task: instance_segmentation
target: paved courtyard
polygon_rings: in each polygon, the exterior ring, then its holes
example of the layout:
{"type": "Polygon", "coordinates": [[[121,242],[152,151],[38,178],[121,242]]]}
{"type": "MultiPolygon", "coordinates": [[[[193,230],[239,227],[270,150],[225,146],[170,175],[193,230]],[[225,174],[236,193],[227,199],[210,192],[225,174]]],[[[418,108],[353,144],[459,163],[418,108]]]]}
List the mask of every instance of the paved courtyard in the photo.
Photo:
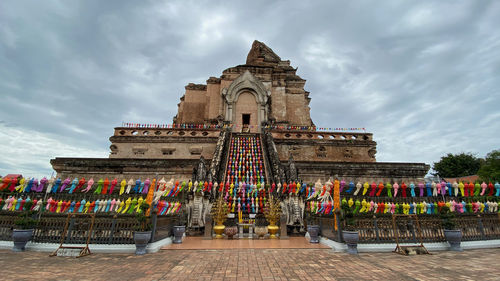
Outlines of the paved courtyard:
{"type": "Polygon", "coordinates": [[[59,257],[48,257],[48,253],[31,252],[15,253],[5,250],[0,250],[0,280],[179,280],[343,280],[500,280],[500,269],[498,262],[500,258],[500,249],[471,250],[460,253],[450,252],[436,252],[432,255],[412,256],[403,256],[393,253],[363,253],[356,257],[343,253],[334,253],[328,249],[239,249],[227,250],[163,250],[158,253],[140,256],[121,254],[94,254],[83,258],[59,257]]]}

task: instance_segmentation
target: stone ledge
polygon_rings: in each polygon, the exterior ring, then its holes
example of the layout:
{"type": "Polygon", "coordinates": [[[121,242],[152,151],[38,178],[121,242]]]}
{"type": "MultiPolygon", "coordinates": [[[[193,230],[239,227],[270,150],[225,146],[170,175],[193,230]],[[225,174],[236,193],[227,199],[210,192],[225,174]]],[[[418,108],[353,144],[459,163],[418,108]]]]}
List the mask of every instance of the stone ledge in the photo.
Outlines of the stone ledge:
{"type": "MultiPolygon", "coordinates": [[[[112,254],[135,253],[135,244],[89,244],[90,251],[93,253],[105,253],[112,254]]],[[[26,246],[26,251],[47,252],[53,252],[59,247],[60,243],[37,243],[29,242],[26,246]]],[[[159,251],[162,247],[172,244],[172,240],[171,236],[166,238],[152,243],[149,243],[146,249],[148,253],[155,253],[159,251]]],[[[0,241],[0,249],[10,250],[13,246],[13,241],[0,241]]],[[[84,247],[86,244],[64,244],[64,246],[73,246],[84,247]]]]}
{"type": "Polygon", "coordinates": [[[364,168],[373,168],[373,166],[377,166],[377,168],[383,169],[387,169],[412,168],[418,168],[423,169],[431,167],[427,164],[423,163],[415,163],[393,162],[332,162],[334,161],[328,162],[304,161],[295,161],[295,164],[298,165],[310,167],[315,167],[336,166],[341,167],[364,168]]]}
{"type": "Polygon", "coordinates": [[[341,146],[346,147],[344,146],[353,147],[373,147],[377,145],[376,141],[367,140],[350,140],[328,139],[274,139],[275,145],[303,145],[320,146],[318,145],[325,146],[341,146]]]}
{"type": "Polygon", "coordinates": [[[108,139],[113,143],[216,143],[219,137],[213,136],[154,136],[112,136],[108,139]]]}
{"type": "Polygon", "coordinates": [[[204,84],[200,84],[190,83],[189,84],[185,86],[185,90],[193,90],[202,91],[206,91],[207,87],[208,86],[204,84]]]}
{"type": "Polygon", "coordinates": [[[56,157],[55,159],[51,159],[51,164],[59,164],[82,165],[86,165],[93,164],[93,166],[97,166],[97,165],[110,167],[115,166],[147,167],[162,166],[160,167],[171,166],[177,166],[182,164],[185,166],[189,166],[194,163],[198,163],[199,159],[157,159],[135,158],[84,158],[56,157]]]}
{"type": "MultiPolygon", "coordinates": [[[[319,162],[307,161],[294,161],[300,175],[311,174],[327,174],[328,176],[351,177],[362,177],[366,178],[375,177],[403,178],[408,177],[424,177],[430,167],[428,164],[422,163],[375,162],[327,162],[323,161],[319,162]]],[[[282,161],[284,166],[286,163],[282,161]]]]}
{"type": "MultiPolygon", "coordinates": [[[[465,241],[461,243],[461,247],[465,250],[473,249],[496,248],[500,248],[500,240],[482,240],[480,241],[465,241]]],[[[358,252],[392,252],[396,247],[396,243],[382,244],[358,244],[358,252]]],[[[336,252],[345,252],[347,248],[346,244],[337,242],[324,237],[320,237],[320,243],[321,243],[330,247],[336,252]]],[[[432,251],[440,251],[449,250],[450,246],[447,242],[441,242],[437,243],[423,243],[427,250],[432,251]]],[[[405,243],[399,245],[404,246],[413,246],[417,244],[409,244],[405,243]]]]}
{"type": "Polygon", "coordinates": [[[121,174],[139,172],[153,174],[156,172],[163,172],[168,170],[191,169],[196,166],[199,160],[197,159],[158,159],[136,158],[55,158],[50,161],[53,168],[58,174],[62,172],[71,173],[117,173],[121,174]]]}

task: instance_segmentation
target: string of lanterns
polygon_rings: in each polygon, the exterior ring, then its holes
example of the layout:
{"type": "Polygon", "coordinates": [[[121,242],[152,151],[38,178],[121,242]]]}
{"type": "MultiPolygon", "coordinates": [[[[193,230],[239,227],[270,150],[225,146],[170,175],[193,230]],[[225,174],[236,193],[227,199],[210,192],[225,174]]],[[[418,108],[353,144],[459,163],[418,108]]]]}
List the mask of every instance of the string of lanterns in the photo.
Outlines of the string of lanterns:
{"type": "MultiPolygon", "coordinates": [[[[232,163],[228,160],[228,168],[225,182],[220,183],[203,181],[197,182],[185,181],[167,182],[163,179],[156,184],[155,191],[162,190],[162,197],[175,197],[186,188],[190,191],[212,192],[213,188],[218,188],[219,192],[234,192],[239,191],[241,187],[253,193],[263,190],[270,192],[303,194],[309,199],[314,198],[325,192],[333,193],[332,188],[328,187],[328,183],[318,185],[304,182],[289,182],[266,184],[260,154],[248,156],[244,166],[242,156],[235,156],[234,162],[242,163],[242,165],[232,163]]],[[[459,196],[465,197],[480,196],[500,196],[500,183],[485,182],[479,183],[465,182],[422,182],[405,184],[405,182],[383,183],[353,181],[335,180],[336,185],[338,181],[341,194],[357,196],[382,197],[414,197],[459,196]]],[[[17,178],[5,177],[0,179],[0,191],[24,193],[34,192],[57,193],[66,192],[70,194],[78,192],[100,194],[147,194],[151,185],[149,177],[144,182],[140,179],[131,179],[127,181],[123,179],[119,182],[116,177],[112,180],[100,178],[96,183],[93,178],[87,180],[83,178],[74,178],[73,180],[69,177],[64,180],[53,177],[49,179],[45,177],[40,180],[33,178],[17,178]]]]}
{"type": "Polygon", "coordinates": [[[224,124],[220,125],[216,124],[165,124],[140,123],[136,123],[122,122],[122,127],[133,128],[167,128],[190,129],[215,129],[238,128],[246,127],[251,128],[262,128],[274,130],[289,130],[312,131],[366,131],[366,128],[356,127],[351,127],[347,128],[343,127],[327,127],[305,126],[279,125],[253,125],[231,124],[224,124]]]}
{"type": "MultiPolygon", "coordinates": [[[[302,182],[265,183],[263,169],[260,165],[259,149],[250,149],[249,143],[258,148],[258,143],[247,140],[237,140],[232,148],[236,154],[228,159],[241,160],[243,165],[235,165],[228,161],[228,175],[237,177],[226,177],[227,181],[220,184],[216,182],[166,181],[162,178],[154,187],[154,204],[160,215],[168,215],[176,213],[181,209],[182,204],[179,200],[171,202],[183,192],[222,193],[232,212],[258,213],[262,212],[269,194],[286,196],[291,195],[301,196],[307,200],[307,208],[311,213],[327,215],[333,214],[333,186],[337,185],[343,198],[356,213],[436,214],[440,206],[449,206],[450,210],[459,213],[498,212],[498,203],[495,198],[500,198],[500,183],[433,182],[423,183],[374,183],[337,180],[331,182],[310,184],[302,182]],[[406,202],[390,201],[400,198],[406,202]],[[444,196],[457,198],[445,200],[444,196]],[[245,174],[238,173],[240,168],[245,174]]],[[[33,210],[39,210],[43,203],[45,211],[57,213],[72,212],[112,212],[121,214],[137,212],[142,198],[152,187],[151,180],[137,180],[99,179],[96,183],[92,177],[88,181],[84,178],[65,178],[43,178],[39,181],[34,178],[6,178],[0,178],[0,191],[14,193],[5,198],[0,198],[0,209],[6,211],[22,211],[24,202],[32,200],[29,195],[33,193],[60,194],[88,194],[113,196],[139,195],[141,197],[116,198],[89,200],[66,200],[49,198],[45,202],[41,199],[33,199],[33,210]],[[15,193],[25,194],[29,196],[15,196],[15,193]]]]}
{"type": "MultiPolygon", "coordinates": [[[[3,211],[20,211],[25,210],[24,205],[27,202],[33,201],[33,204],[31,208],[32,211],[41,211],[53,213],[105,213],[128,214],[141,213],[140,205],[146,200],[142,196],[138,198],[133,198],[129,197],[125,200],[121,201],[119,198],[90,200],[83,199],[79,201],[77,200],[72,200],[54,199],[51,197],[46,200],[36,198],[32,200],[29,196],[25,198],[13,196],[9,196],[7,199],[0,198],[0,209],[3,211]]],[[[164,200],[160,200],[154,204],[154,207],[158,207],[158,215],[170,215],[178,213],[181,208],[182,204],[181,202],[169,202],[164,200]]]]}
{"type": "Polygon", "coordinates": [[[231,139],[229,154],[227,165],[227,171],[225,187],[225,195],[224,199],[228,206],[229,210],[233,213],[237,212],[240,217],[242,213],[263,213],[263,209],[267,202],[267,193],[265,189],[265,177],[263,166],[263,162],[262,151],[259,137],[237,137],[231,139]]]}

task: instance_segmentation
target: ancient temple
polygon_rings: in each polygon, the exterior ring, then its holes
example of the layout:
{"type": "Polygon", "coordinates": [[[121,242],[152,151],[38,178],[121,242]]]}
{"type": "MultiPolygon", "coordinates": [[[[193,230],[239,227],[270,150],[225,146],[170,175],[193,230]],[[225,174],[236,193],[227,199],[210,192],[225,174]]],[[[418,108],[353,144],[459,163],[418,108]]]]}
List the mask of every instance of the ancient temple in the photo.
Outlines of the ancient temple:
{"type": "Polygon", "coordinates": [[[270,48],[260,41],[254,41],[245,63],[223,71],[221,76],[208,78],[205,84],[188,84],[178,106],[178,113],[173,119],[174,124],[184,125],[174,128],[117,127],[110,139],[110,158],[56,158],[50,161],[60,177],[70,176],[101,177],[146,177],[162,176],[182,180],[193,180],[193,170],[198,168],[201,158],[208,177],[212,180],[222,182],[227,159],[230,139],[243,132],[259,136],[264,154],[263,159],[268,182],[298,180],[310,182],[337,177],[384,181],[421,180],[429,169],[428,165],[421,163],[386,163],[376,162],[376,144],[371,133],[345,132],[317,132],[310,116],[309,92],[304,89],[306,80],[298,76],[288,60],[283,60],[270,48]]]}
{"type": "Polygon", "coordinates": [[[130,179],[129,186],[137,179],[137,186],[146,179],[171,179],[170,185],[165,182],[159,186],[172,186],[173,181],[189,183],[189,191],[184,203],[188,218],[187,226],[191,229],[204,229],[213,202],[222,195],[231,213],[238,214],[240,223],[243,215],[262,214],[270,194],[278,194],[288,227],[304,229],[304,217],[305,200],[312,197],[311,190],[329,190],[313,196],[331,205],[332,179],[342,179],[347,182],[421,182],[430,167],[423,163],[386,163],[376,162],[376,144],[371,133],[318,131],[310,117],[309,94],[304,88],[306,80],[298,76],[288,60],[283,60],[270,48],[260,41],[254,41],[245,63],[225,70],[220,77],[210,77],[205,84],[188,84],[178,106],[178,113],[173,119],[173,126],[128,126],[115,128],[111,141],[109,158],[55,158],[51,162],[59,177],[130,179]]]}
{"type": "MultiPolygon", "coordinates": [[[[340,242],[348,241],[341,229],[349,227],[359,230],[359,240],[368,243],[396,242],[401,253],[405,251],[398,243],[415,243],[419,240],[443,242],[446,235],[437,217],[444,207],[460,216],[459,223],[466,240],[499,239],[498,209],[500,190],[500,183],[423,182],[430,165],[422,163],[376,162],[376,143],[371,133],[344,130],[334,131],[317,130],[310,116],[309,94],[305,89],[305,80],[298,76],[289,61],[283,60],[264,43],[255,40],[244,64],[225,69],[220,77],[210,77],[205,84],[188,84],[178,106],[178,112],[170,125],[127,123],[113,130],[109,158],[57,158],[50,160],[57,177],[36,179],[13,174],[0,179],[0,238],[10,236],[14,214],[32,203],[32,210],[38,212],[40,220],[33,241],[58,243],[64,235],[66,242],[79,243],[86,241],[102,244],[133,243],[133,230],[139,226],[134,216],[144,211],[151,215],[151,243],[174,235],[173,243],[181,242],[186,226],[190,235],[203,235],[205,239],[235,237],[237,224],[238,238],[255,238],[264,237],[285,239],[292,235],[304,235],[307,226],[311,242],[319,242],[316,235],[321,228],[321,236],[340,242]],[[80,214],[89,221],[76,224],[76,217],[68,214],[80,214]],[[348,225],[346,218],[350,213],[357,218],[348,225]],[[97,226],[93,226],[95,216],[99,216],[97,226]],[[342,215],[336,212],[342,207],[342,215]]],[[[354,243],[346,243],[351,251],[354,243]]]]}

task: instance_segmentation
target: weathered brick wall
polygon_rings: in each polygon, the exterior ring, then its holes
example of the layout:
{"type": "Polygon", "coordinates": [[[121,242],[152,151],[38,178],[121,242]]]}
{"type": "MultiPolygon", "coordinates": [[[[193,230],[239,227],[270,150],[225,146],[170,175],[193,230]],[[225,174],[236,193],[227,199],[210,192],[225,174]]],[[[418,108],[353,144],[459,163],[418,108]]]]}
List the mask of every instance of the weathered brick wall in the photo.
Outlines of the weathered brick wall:
{"type": "MultiPolygon", "coordinates": [[[[295,164],[297,168],[300,179],[307,182],[314,182],[320,179],[324,182],[330,178],[334,179],[336,177],[349,181],[351,180],[364,182],[367,181],[371,183],[372,181],[379,182],[400,182],[404,181],[408,183],[422,181],[430,167],[429,165],[422,163],[396,163],[384,162],[364,163],[342,162],[328,162],[296,161],[295,164]]],[[[284,166],[287,163],[282,162],[284,166]]]]}
{"type": "Polygon", "coordinates": [[[344,162],[375,162],[376,144],[372,139],[372,134],[366,133],[315,132],[305,131],[273,131],[272,134],[281,161],[287,161],[291,154],[296,161],[344,162]]]}
{"type": "Polygon", "coordinates": [[[201,155],[207,159],[211,159],[214,153],[217,141],[220,134],[220,130],[208,129],[175,129],[153,128],[127,128],[117,127],[113,136],[109,139],[112,143],[110,147],[111,151],[110,158],[136,158],[159,159],[199,159],[201,155]]]}

